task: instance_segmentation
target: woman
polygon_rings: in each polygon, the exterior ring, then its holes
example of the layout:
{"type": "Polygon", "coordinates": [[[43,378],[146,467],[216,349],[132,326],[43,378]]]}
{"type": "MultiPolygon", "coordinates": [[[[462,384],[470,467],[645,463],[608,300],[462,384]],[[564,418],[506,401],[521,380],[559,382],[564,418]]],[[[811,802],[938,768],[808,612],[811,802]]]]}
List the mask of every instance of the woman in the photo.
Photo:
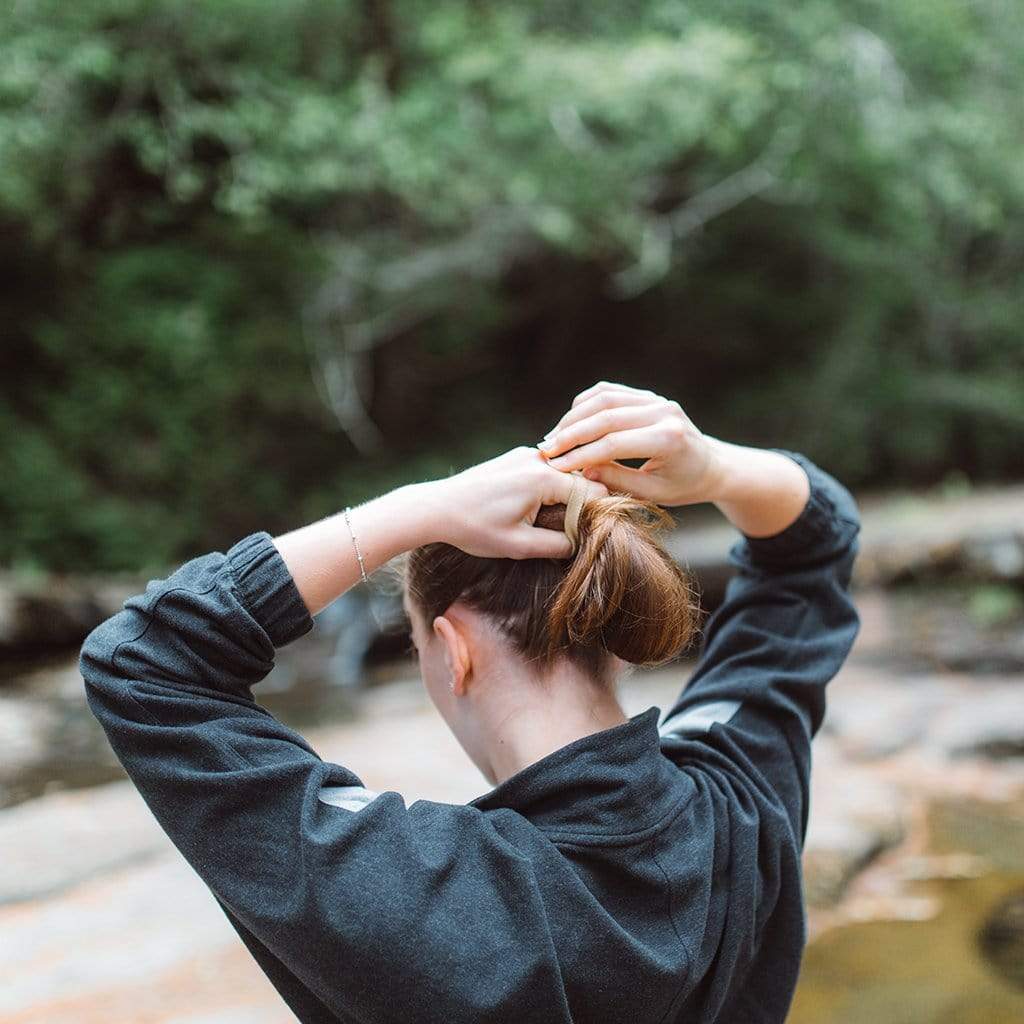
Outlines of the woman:
{"type": "Polygon", "coordinates": [[[847,589],[858,544],[859,514],[849,491],[800,453],[732,445],[700,433],[678,405],[651,393],[603,382],[580,394],[540,449],[521,447],[449,478],[402,487],[352,510],[278,537],[253,533],[226,552],[196,558],[134,598],[87,638],[80,658],[88,699],[124,766],[166,832],[213,892],[239,936],[303,1022],[782,1022],[791,1000],[805,937],[799,858],[807,821],[810,742],[823,717],[825,685],[842,665],[859,627],[847,589]],[[274,650],[309,631],[315,614],[367,573],[408,551],[405,599],[425,685],[440,712],[494,789],[463,806],[370,793],[351,769],[322,761],[306,742],[253,701],[251,690],[272,669],[274,650]],[[673,657],[689,638],[695,610],[689,585],[652,533],[662,507],[713,501],[742,534],[729,553],[737,572],[705,629],[699,665],[659,727],[659,707],[628,718],[615,698],[615,678],[626,662],[651,665],[673,657]],[[647,458],[634,470],[615,460],[647,458]]]}

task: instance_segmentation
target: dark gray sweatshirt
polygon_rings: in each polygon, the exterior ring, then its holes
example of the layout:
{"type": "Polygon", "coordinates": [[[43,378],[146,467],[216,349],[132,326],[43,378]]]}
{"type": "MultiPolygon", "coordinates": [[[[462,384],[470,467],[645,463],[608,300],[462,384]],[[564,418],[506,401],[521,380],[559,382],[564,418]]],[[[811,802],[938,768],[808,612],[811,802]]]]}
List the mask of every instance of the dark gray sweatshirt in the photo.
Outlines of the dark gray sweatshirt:
{"type": "Polygon", "coordinates": [[[847,588],[858,547],[859,511],[849,491],[800,453],[774,448],[805,466],[813,489],[797,521],[770,539],[739,536],[728,554],[735,569],[723,603],[706,622],[699,663],[681,695],[663,717],[657,707],[555,751],[464,806],[366,791],[354,768],[328,762],[254,700],[252,689],[269,673],[276,649],[304,635],[314,624],[269,534],[256,532],[220,553],[196,557],[134,598],[88,636],[80,655],[88,702],[125,769],[166,833],[212,892],[241,938],[297,1017],[304,1022],[483,1024],[783,1022],[791,1002],[805,940],[800,855],[807,822],[811,740],[823,720],[826,684],[842,666],[860,625],[847,588]]]}

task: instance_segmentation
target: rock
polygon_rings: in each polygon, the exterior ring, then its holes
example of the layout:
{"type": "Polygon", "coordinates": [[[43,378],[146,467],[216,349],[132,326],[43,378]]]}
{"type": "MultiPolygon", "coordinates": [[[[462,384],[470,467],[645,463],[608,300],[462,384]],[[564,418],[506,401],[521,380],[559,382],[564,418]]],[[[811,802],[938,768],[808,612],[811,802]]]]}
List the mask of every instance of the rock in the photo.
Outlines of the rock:
{"type": "Polygon", "coordinates": [[[50,896],[83,880],[167,850],[170,843],[130,782],[118,782],[99,787],[47,795],[4,811],[0,818],[0,848],[6,852],[0,862],[0,905],[50,896]]]}
{"type": "Polygon", "coordinates": [[[804,849],[804,877],[805,895],[809,905],[831,906],[840,899],[852,878],[883,851],[893,846],[903,838],[905,827],[902,809],[904,799],[898,790],[842,758],[836,746],[823,736],[815,744],[810,821],[804,849]]]}
{"type": "Polygon", "coordinates": [[[941,901],[936,897],[900,894],[882,894],[856,898],[844,906],[846,922],[871,922],[884,921],[923,922],[933,920],[940,912],[942,908],[941,901]]]}
{"type": "Polygon", "coordinates": [[[864,644],[858,637],[858,647],[862,653],[870,653],[877,662],[917,673],[937,667],[970,673],[1003,674],[1024,671],[1024,596],[1018,596],[1016,588],[1007,585],[948,583],[886,590],[875,588],[857,590],[856,599],[863,619],[872,616],[872,641],[864,644]]]}
{"type": "Polygon", "coordinates": [[[924,580],[945,578],[955,573],[962,541],[960,537],[924,538],[897,537],[893,540],[872,544],[863,539],[854,572],[857,583],[863,586],[882,586],[886,587],[924,580]]]}
{"type": "Polygon", "coordinates": [[[98,578],[51,576],[26,580],[7,573],[0,576],[0,657],[9,658],[77,646],[95,626],[119,610],[126,598],[145,589],[145,583],[137,580],[114,580],[98,578]]]}
{"type": "Polygon", "coordinates": [[[50,752],[49,737],[55,729],[56,715],[53,708],[40,703],[28,702],[0,694],[0,747],[3,751],[3,758],[0,762],[0,808],[12,801],[4,799],[4,794],[28,771],[46,761],[50,752]]]}
{"type": "Polygon", "coordinates": [[[98,1024],[102,1022],[141,1024],[295,1024],[295,1019],[240,941],[214,897],[184,859],[167,843],[163,852],[107,868],[79,884],[64,888],[47,898],[0,907],[0,1020],[55,1024],[98,1024]]]}
{"type": "MultiPolygon", "coordinates": [[[[1024,532],[1019,511],[1024,507],[1024,487],[979,490],[963,497],[947,498],[924,495],[910,499],[898,496],[861,501],[862,528],[854,581],[859,588],[955,580],[977,583],[1024,584],[1024,532]]],[[[720,517],[682,509],[679,526],[667,536],[666,545],[673,556],[696,575],[703,595],[702,606],[710,612],[721,602],[726,585],[734,570],[728,559],[728,552],[741,535],[720,517]]]]}
{"type": "Polygon", "coordinates": [[[1024,989],[1024,890],[1011,896],[999,905],[987,920],[978,937],[978,944],[987,962],[1007,981],[1018,988],[1024,989]]]}
{"type": "Polygon", "coordinates": [[[1024,757],[1024,679],[1018,684],[1013,684],[997,689],[990,689],[975,700],[961,700],[954,711],[944,716],[929,733],[929,743],[953,757],[982,756],[996,759],[1016,757],[1024,757]]]}
{"type": "Polygon", "coordinates": [[[922,854],[907,857],[900,866],[900,876],[907,881],[962,880],[981,877],[993,869],[990,861],[983,857],[971,853],[956,852],[943,854],[922,854]]]}
{"type": "Polygon", "coordinates": [[[986,635],[984,631],[962,628],[946,631],[936,630],[931,635],[919,638],[912,648],[913,655],[922,660],[928,659],[949,669],[967,672],[1004,673],[1024,670],[1024,631],[998,636],[986,635]]]}
{"type": "Polygon", "coordinates": [[[1024,533],[1014,532],[996,533],[987,536],[967,537],[961,553],[961,568],[970,578],[1015,581],[1024,580],[1024,533]]]}
{"type": "Polygon", "coordinates": [[[854,572],[858,584],[888,586],[902,582],[937,580],[955,577],[985,582],[1024,582],[1024,530],[1020,514],[1024,504],[1024,487],[977,487],[968,494],[952,497],[930,494],[908,497],[896,495],[873,499],[860,497],[862,519],[861,550],[854,572]]]}
{"type": "Polygon", "coordinates": [[[123,774],[100,726],[88,708],[76,657],[21,676],[0,695],[0,744],[5,754],[0,761],[0,808],[9,807],[57,787],[87,786],[108,781],[123,774]]]}
{"type": "Polygon", "coordinates": [[[824,730],[837,739],[845,755],[857,760],[875,760],[897,753],[917,743],[925,736],[930,721],[939,712],[948,696],[946,689],[936,680],[912,683],[904,679],[898,687],[886,676],[879,678],[870,673],[865,674],[854,665],[844,669],[843,675],[830,686],[824,730]]]}

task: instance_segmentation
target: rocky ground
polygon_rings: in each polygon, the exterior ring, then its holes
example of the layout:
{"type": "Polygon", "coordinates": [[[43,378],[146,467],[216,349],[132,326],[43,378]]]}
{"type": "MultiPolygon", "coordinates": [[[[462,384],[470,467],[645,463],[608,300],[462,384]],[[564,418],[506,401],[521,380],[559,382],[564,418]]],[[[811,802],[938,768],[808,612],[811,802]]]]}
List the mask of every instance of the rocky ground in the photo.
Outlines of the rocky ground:
{"type": "MultiPolygon", "coordinates": [[[[291,1021],[279,998],[249,958],[200,880],[172,848],[129,782],[116,782],[88,789],[55,792],[6,810],[0,823],[0,1020],[7,1024],[51,1024],[123,1021],[135,1024],[215,1024],[291,1021]]],[[[953,673],[905,677],[898,688],[876,664],[887,618],[884,595],[875,592],[861,597],[866,627],[852,657],[833,685],[829,721],[816,742],[813,808],[806,852],[807,887],[813,935],[849,922],[871,919],[915,920],[936,914],[937,906],[909,889],[919,879],[986,872],[986,861],[973,854],[930,854],[924,830],[925,812],[933,801],[958,798],[1012,806],[1024,789],[1024,759],[993,759],[989,753],[1024,731],[1024,685],[1010,677],[973,678],[953,673]]],[[[366,692],[358,721],[306,731],[321,757],[355,766],[371,789],[399,789],[408,799],[467,800],[487,788],[412,680],[396,680],[366,692]]],[[[687,671],[678,668],[634,675],[626,687],[627,712],[670,704],[687,671]]],[[[1020,853],[1024,871],[1024,820],[1020,853]]]]}
{"type": "MultiPolygon", "coordinates": [[[[1024,663],[1014,659],[1022,634],[1013,595],[1024,560],[1017,561],[1017,511],[1024,506],[1024,491],[969,509],[960,498],[924,521],[917,505],[865,517],[865,555],[858,569],[858,601],[864,623],[854,651],[830,690],[829,714],[816,743],[812,811],[805,860],[812,943],[793,1020],[982,1021],[992,1024],[1024,1019],[1024,992],[1013,966],[1024,961],[1024,866],[1024,663]],[[909,981],[922,1006],[897,1015],[868,993],[909,950],[916,950],[909,981]],[[869,1016],[837,1011],[839,990],[855,992],[869,1016]],[[980,986],[974,1003],[963,1002],[968,985],[980,986]],[[949,973],[949,992],[933,980],[949,973]],[[939,956],[933,935],[949,945],[939,956]]],[[[71,713],[82,687],[72,658],[45,669],[50,701],[26,699],[33,686],[0,692],[0,736],[9,752],[0,775],[9,805],[0,819],[0,1024],[283,1024],[293,1019],[238,940],[207,890],[164,836],[132,786],[123,780],[69,790],[65,784],[108,778],[113,766],[98,759],[89,721],[71,713]],[[57,752],[63,763],[48,783],[40,780],[57,752]]],[[[354,767],[373,790],[398,789],[408,799],[465,801],[488,788],[442,724],[404,664],[381,673],[391,678],[351,699],[354,719],[302,728],[322,757],[354,767]]],[[[630,714],[655,704],[667,709],[691,668],[685,664],[630,677],[623,699],[630,714]]],[[[686,560],[720,567],[731,533],[693,532],[686,560]]],[[[903,1000],[891,983],[876,999],[903,1000]]]]}

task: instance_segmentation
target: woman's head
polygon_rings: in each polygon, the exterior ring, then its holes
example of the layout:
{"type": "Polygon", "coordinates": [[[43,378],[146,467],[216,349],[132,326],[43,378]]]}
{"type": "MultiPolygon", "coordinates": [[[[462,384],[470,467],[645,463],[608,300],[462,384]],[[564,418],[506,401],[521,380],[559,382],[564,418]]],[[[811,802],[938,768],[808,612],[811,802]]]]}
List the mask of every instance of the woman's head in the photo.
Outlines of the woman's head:
{"type": "MultiPolygon", "coordinates": [[[[611,692],[621,662],[649,666],[669,661],[689,644],[697,622],[698,598],[692,583],[660,543],[656,532],[672,520],[659,506],[618,493],[587,501],[580,512],[578,551],[570,559],[496,559],[475,557],[447,544],[430,544],[412,550],[405,561],[406,606],[410,615],[423,678],[430,695],[470,755],[480,765],[482,754],[467,722],[465,697],[471,684],[478,690],[507,685],[544,686],[545,680],[565,668],[579,679],[579,686],[611,692]]],[[[535,525],[562,531],[565,505],[541,506],[535,525]]]]}

